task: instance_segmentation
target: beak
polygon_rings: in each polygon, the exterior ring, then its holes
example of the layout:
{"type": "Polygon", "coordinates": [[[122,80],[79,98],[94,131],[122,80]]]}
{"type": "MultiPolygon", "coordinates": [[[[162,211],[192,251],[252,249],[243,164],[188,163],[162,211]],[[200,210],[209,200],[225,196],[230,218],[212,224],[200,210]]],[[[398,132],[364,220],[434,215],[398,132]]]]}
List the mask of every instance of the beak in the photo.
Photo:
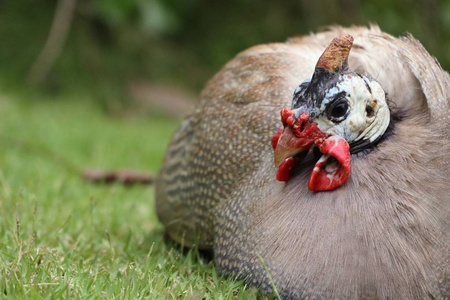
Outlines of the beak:
{"type": "Polygon", "coordinates": [[[323,155],[315,165],[308,183],[308,188],[314,192],[332,190],[340,186],[346,182],[350,175],[350,148],[348,142],[343,138],[337,135],[329,136],[318,128],[317,123],[310,119],[308,110],[303,107],[295,110],[282,109],[281,114],[281,119],[285,127],[275,134],[272,139],[272,144],[274,151],[274,159],[275,165],[278,169],[276,177],[280,181],[288,181],[290,178],[290,172],[296,165],[300,159],[305,157],[309,149],[316,144],[323,155]]]}
{"type": "Polygon", "coordinates": [[[304,107],[295,110],[283,109],[281,111],[281,118],[284,128],[277,132],[272,139],[272,144],[274,151],[274,159],[275,165],[278,169],[276,177],[278,181],[289,181],[291,169],[294,168],[300,158],[304,158],[311,147],[325,139],[326,134],[319,129],[316,123],[312,123],[309,119],[309,110],[304,107]]]}
{"type": "Polygon", "coordinates": [[[274,162],[276,167],[279,167],[284,160],[295,155],[310,149],[314,144],[314,138],[317,134],[313,133],[318,130],[317,124],[309,122],[309,109],[303,108],[303,107],[291,111],[285,109],[281,111],[282,122],[286,126],[276,134],[272,139],[272,143],[274,150],[274,162]]]}

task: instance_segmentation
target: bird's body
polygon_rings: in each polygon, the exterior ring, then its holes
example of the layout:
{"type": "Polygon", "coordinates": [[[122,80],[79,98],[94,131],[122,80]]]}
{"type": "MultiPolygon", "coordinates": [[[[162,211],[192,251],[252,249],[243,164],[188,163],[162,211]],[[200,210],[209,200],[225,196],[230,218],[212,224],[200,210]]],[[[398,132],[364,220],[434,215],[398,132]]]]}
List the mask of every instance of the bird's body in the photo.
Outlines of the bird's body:
{"type": "Polygon", "coordinates": [[[223,274],[236,275],[268,292],[273,289],[267,271],[283,298],[334,299],[414,299],[450,297],[450,163],[449,120],[450,78],[418,42],[410,37],[398,39],[377,30],[357,28],[334,28],[326,32],[290,40],[285,43],[262,45],[244,51],[226,65],[207,85],[201,95],[201,101],[194,112],[184,121],[171,142],[156,185],[157,212],[171,237],[186,246],[197,245],[202,249],[213,249],[217,268],[223,274]],[[276,181],[271,138],[280,127],[279,110],[290,106],[294,89],[313,73],[317,60],[332,39],[341,32],[351,34],[355,40],[349,59],[350,68],[377,80],[386,92],[391,105],[392,121],[384,140],[371,149],[352,155],[352,174],[346,183],[333,191],[315,193],[308,190],[308,178],[316,160],[311,152],[296,168],[287,183],[276,181]]]}

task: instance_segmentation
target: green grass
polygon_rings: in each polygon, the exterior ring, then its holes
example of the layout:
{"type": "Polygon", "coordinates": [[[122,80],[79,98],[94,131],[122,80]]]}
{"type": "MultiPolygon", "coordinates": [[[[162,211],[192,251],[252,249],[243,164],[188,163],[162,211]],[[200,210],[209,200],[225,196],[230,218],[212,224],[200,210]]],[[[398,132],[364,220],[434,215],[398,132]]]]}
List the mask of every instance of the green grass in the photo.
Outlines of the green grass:
{"type": "Polygon", "coordinates": [[[179,122],[155,115],[142,115],[129,118],[108,116],[86,99],[70,99],[66,102],[59,99],[27,99],[23,96],[0,94],[0,298],[23,299],[59,298],[126,299],[252,299],[258,296],[256,290],[245,286],[242,282],[219,277],[212,262],[207,262],[194,250],[184,254],[172,245],[164,242],[162,225],[158,222],[154,208],[154,188],[149,186],[94,185],[83,180],[78,172],[84,167],[113,168],[131,168],[156,173],[162,160],[166,145],[179,122]]]}

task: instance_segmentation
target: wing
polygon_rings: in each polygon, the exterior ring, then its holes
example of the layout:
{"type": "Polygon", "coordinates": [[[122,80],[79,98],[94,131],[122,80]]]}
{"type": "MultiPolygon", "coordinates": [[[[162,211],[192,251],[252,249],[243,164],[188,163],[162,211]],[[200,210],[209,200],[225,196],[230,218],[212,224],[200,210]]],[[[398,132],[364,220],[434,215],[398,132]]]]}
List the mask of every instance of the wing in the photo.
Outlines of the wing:
{"type": "Polygon", "coordinates": [[[194,113],[184,121],[173,138],[156,183],[156,200],[158,216],[173,239],[187,246],[195,244],[202,248],[211,248],[214,240],[214,220],[217,216],[214,210],[219,203],[226,202],[234,190],[241,187],[243,181],[254,173],[264,156],[271,153],[270,139],[280,125],[278,113],[282,107],[290,106],[293,92],[299,83],[310,76],[321,50],[297,45],[271,44],[255,47],[243,52],[225,66],[207,85],[201,95],[201,101],[194,113]]]}

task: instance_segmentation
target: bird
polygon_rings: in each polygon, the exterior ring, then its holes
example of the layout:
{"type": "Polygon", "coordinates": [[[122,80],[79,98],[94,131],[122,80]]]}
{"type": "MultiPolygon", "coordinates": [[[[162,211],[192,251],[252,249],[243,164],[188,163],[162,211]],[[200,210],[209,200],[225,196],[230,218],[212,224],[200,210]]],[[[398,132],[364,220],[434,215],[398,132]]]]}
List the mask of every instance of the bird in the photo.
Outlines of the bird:
{"type": "Polygon", "coordinates": [[[186,117],[172,138],[155,183],[156,211],[169,237],[183,246],[213,251],[214,264],[221,275],[241,279],[268,294],[276,292],[282,299],[450,299],[450,293],[450,121],[450,76],[411,34],[397,38],[372,25],[368,27],[331,27],[319,32],[292,38],[283,43],[262,44],[243,51],[230,61],[207,83],[193,112],[186,117]]]}

